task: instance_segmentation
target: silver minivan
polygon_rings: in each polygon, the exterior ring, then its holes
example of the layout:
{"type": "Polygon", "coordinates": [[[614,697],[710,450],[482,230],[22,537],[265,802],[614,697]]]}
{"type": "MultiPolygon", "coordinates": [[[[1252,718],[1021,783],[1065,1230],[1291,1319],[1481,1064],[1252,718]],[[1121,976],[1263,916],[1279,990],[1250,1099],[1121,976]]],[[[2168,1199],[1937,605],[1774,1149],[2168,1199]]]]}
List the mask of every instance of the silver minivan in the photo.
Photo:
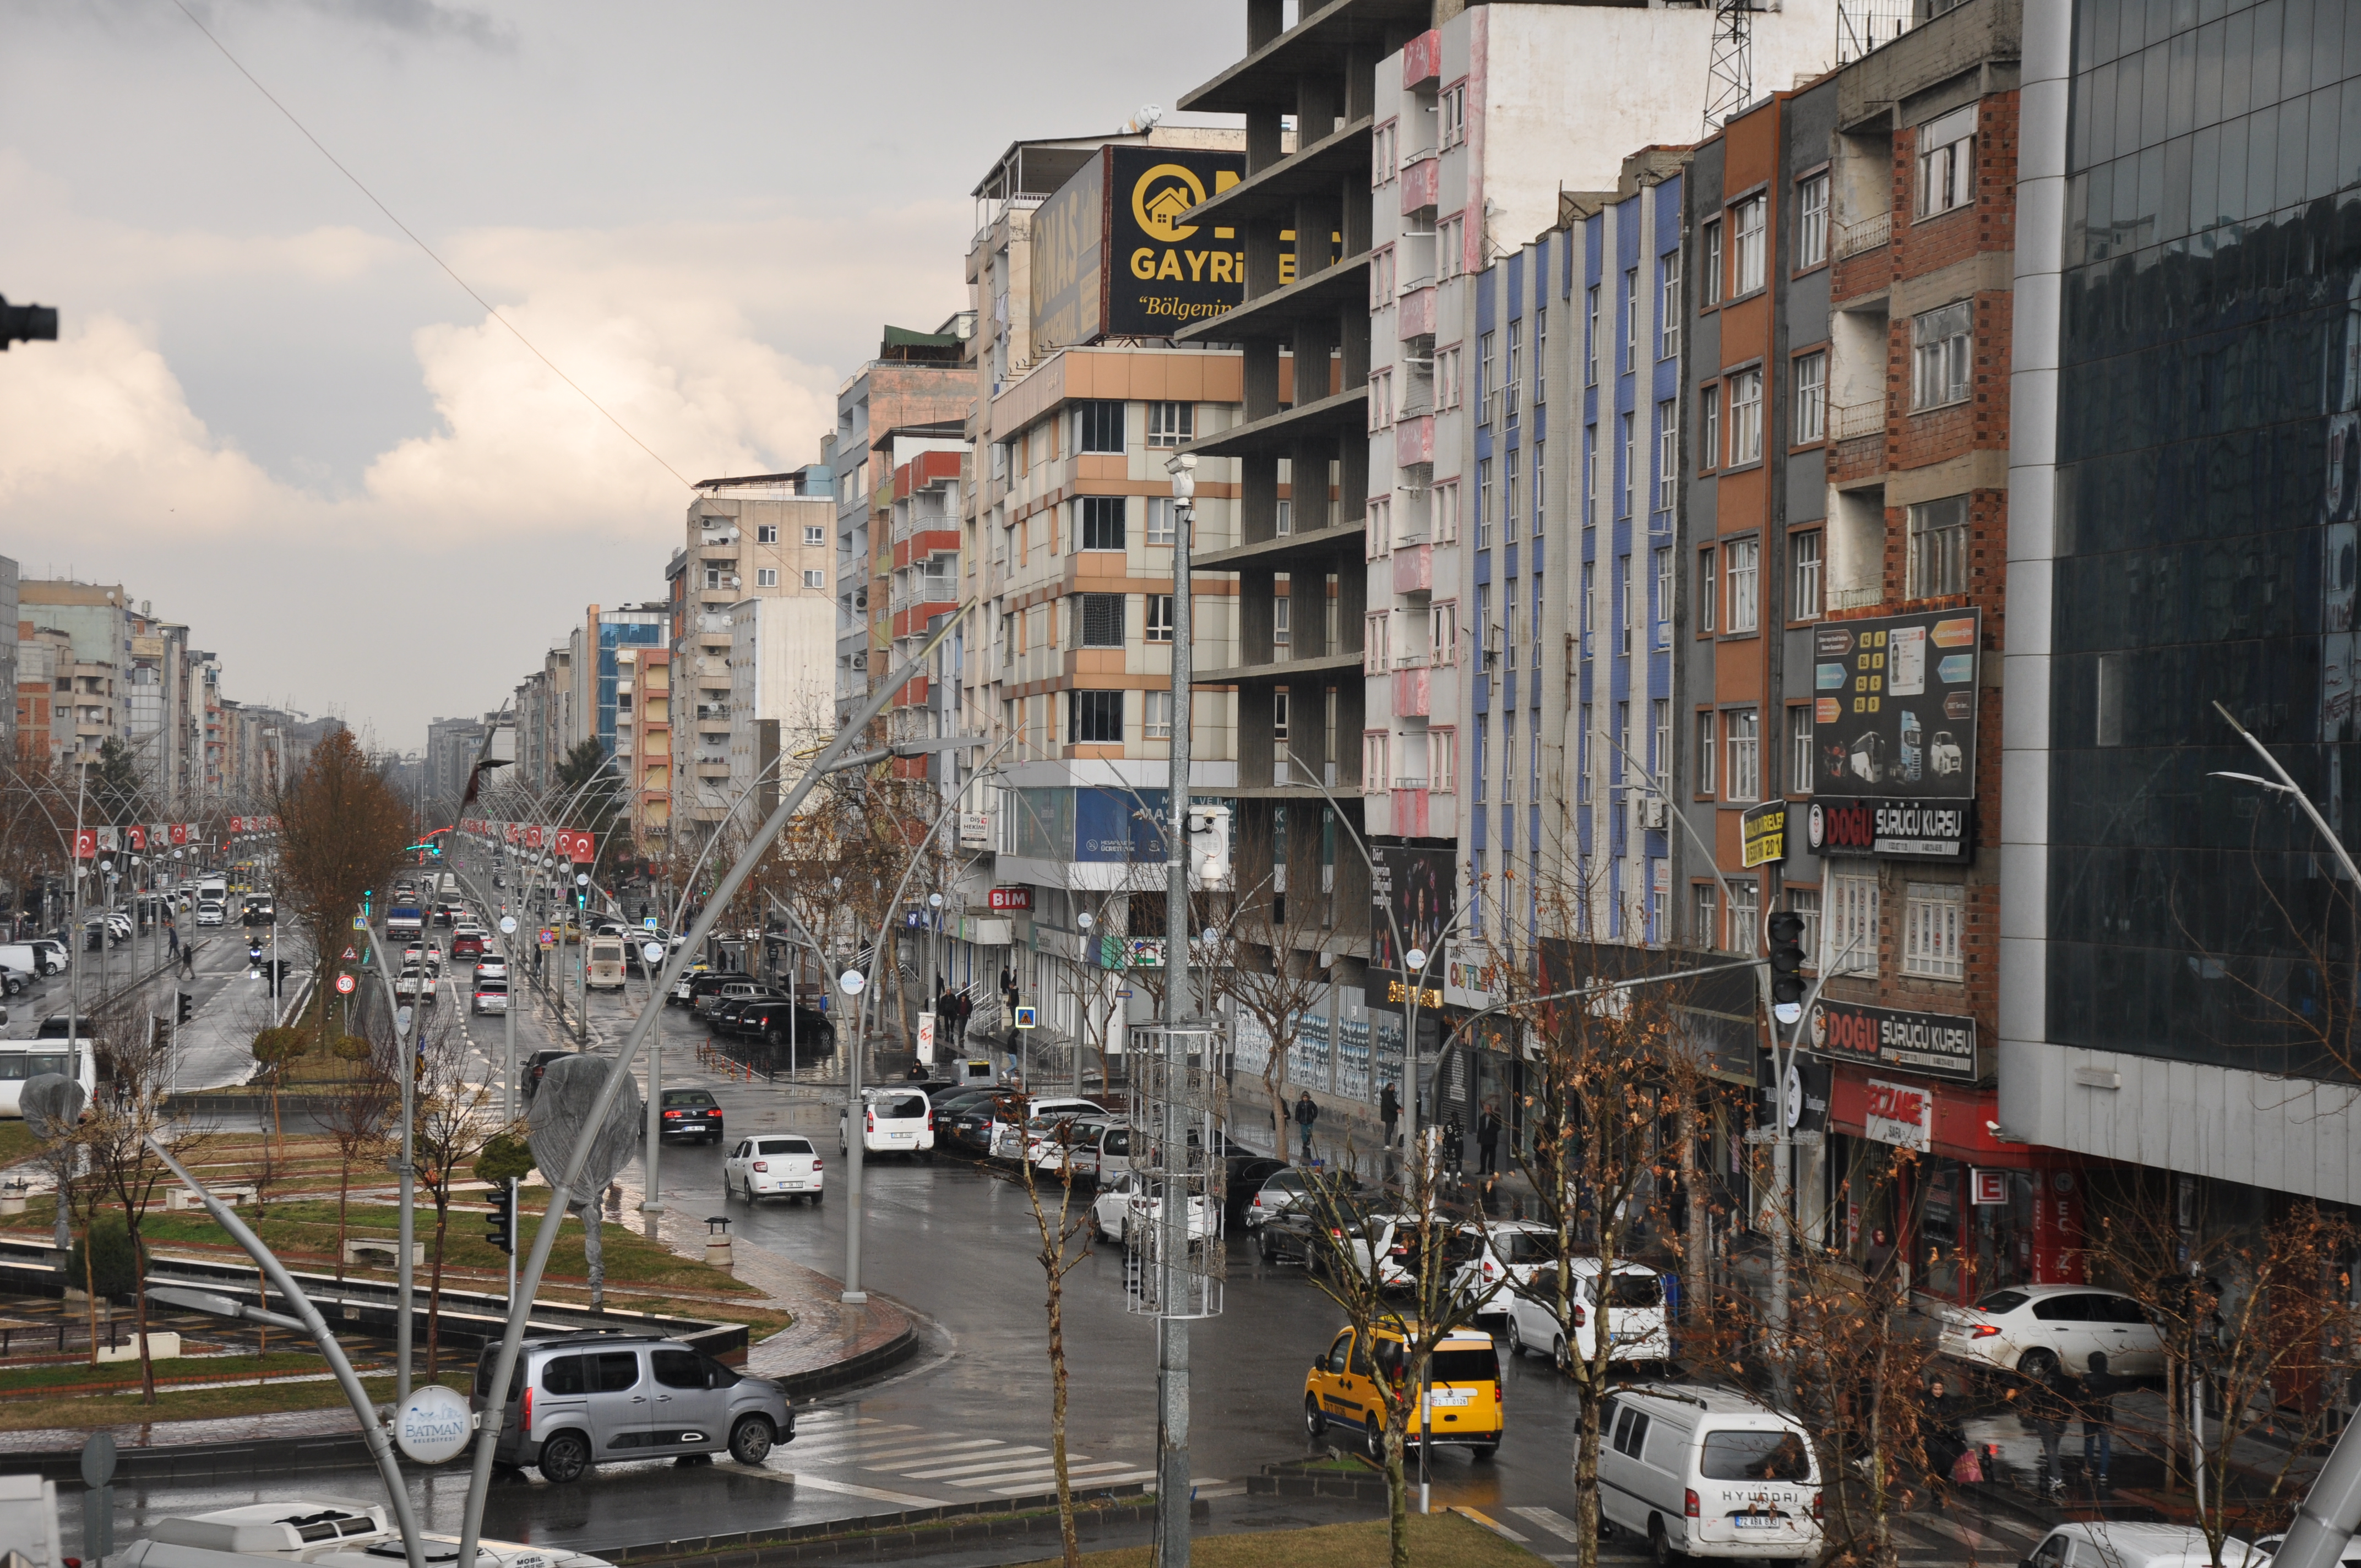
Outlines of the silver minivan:
{"type": "MultiPolygon", "coordinates": [[[[505,1464],[535,1466],[552,1483],[567,1484],[585,1478],[597,1464],[722,1452],[743,1464],[760,1464],[774,1444],[793,1440],[792,1409],[779,1383],[739,1373],[676,1340],[618,1333],[577,1333],[533,1341],[522,1349],[495,1458],[505,1464]]],[[[488,1398],[499,1347],[490,1344],[478,1358],[472,1405],[480,1411],[488,1398]]]]}

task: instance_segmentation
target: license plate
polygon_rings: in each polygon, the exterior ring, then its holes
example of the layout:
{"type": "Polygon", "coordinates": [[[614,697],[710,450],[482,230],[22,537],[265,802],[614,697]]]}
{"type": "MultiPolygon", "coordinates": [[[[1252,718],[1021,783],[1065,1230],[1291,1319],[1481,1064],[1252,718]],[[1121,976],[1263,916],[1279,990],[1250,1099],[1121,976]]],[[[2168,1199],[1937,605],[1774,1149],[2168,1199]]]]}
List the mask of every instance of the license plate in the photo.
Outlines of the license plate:
{"type": "Polygon", "coordinates": [[[801,1190],[807,1185],[803,1180],[785,1180],[781,1184],[784,1190],[801,1190]]]}
{"type": "Polygon", "coordinates": [[[1734,1523],[1741,1529],[1772,1529],[1777,1522],[1773,1516],[1763,1515],[1741,1514],[1732,1516],[1734,1523]]]}
{"type": "Polygon", "coordinates": [[[1639,1342],[1648,1337],[1646,1331],[1615,1331],[1610,1333],[1610,1343],[1618,1344],[1639,1342]]]}
{"type": "Polygon", "coordinates": [[[1431,1404],[1437,1409],[1465,1407],[1472,1401],[1474,1390],[1456,1388],[1438,1388],[1431,1391],[1431,1404]]]}

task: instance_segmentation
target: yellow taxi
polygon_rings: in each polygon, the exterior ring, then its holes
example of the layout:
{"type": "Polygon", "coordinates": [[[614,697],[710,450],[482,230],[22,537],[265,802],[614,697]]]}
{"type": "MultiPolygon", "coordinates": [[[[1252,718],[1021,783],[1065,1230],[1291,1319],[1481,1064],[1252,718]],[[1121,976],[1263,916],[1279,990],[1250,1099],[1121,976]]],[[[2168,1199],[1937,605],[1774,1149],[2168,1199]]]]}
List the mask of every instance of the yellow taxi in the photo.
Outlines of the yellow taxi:
{"type": "MultiPolygon", "coordinates": [[[[1417,1327],[1393,1319],[1377,1324],[1364,1336],[1349,1325],[1338,1332],[1327,1351],[1312,1364],[1305,1384],[1304,1419],[1307,1434],[1319,1438],[1331,1424],[1356,1429],[1372,1458],[1381,1456],[1385,1410],[1378,1376],[1398,1381],[1403,1374],[1408,1343],[1417,1327]]],[[[1505,1428],[1501,1370],[1491,1336],[1472,1327],[1447,1331],[1432,1351],[1426,1410],[1412,1409],[1405,1442],[1414,1450],[1425,1427],[1434,1443],[1470,1447],[1478,1459],[1496,1453],[1505,1428]]]]}

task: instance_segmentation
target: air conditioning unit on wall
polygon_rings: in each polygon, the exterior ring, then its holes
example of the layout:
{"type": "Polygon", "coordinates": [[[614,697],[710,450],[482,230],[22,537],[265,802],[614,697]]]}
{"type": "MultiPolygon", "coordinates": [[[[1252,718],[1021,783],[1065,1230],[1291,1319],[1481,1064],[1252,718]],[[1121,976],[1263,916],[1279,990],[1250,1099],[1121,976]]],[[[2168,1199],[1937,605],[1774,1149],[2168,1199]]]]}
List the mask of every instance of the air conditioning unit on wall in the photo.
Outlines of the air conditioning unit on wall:
{"type": "Polygon", "coordinates": [[[1641,803],[1641,812],[1643,828],[1652,830],[1664,830],[1669,827],[1670,809],[1668,803],[1659,798],[1647,798],[1641,803]]]}

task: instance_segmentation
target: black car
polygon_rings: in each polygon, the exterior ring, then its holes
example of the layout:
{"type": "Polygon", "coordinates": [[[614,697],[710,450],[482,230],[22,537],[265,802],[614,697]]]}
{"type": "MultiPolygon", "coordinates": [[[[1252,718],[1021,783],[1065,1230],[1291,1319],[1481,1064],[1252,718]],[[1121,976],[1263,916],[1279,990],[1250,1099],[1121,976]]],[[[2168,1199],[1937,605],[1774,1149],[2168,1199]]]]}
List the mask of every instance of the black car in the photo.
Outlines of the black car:
{"type": "Polygon", "coordinates": [[[566,1050],[544,1050],[532,1053],[522,1064],[522,1071],[524,1097],[529,1102],[536,1091],[547,1067],[551,1062],[577,1053],[566,1050]]]}
{"type": "Polygon", "coordinates": [[[1306,1204],[1287,1210],[1265,1222],[1256,1233],[1259,1255],[1265,1263],[1294,1262],[1312,1269],[1333,1267],[1345,1231],[1358,1236],[1365,1231],[1369,1210],[1349,1197],[1332,1203],[1306,1204]],[[1332,1234],[1326,1237],[1318,1234],[1324,1229],[1332,1234]]]}
{"type": "Polygon", "coordinates": [[[761,1038],[768,1048],[783,1053],[788,1049],[791,1037],[798,1054],[832,1054],[836,1047],[836,1027],[827,1015],[807,1006],[794,1005],[783,1001],[763,1001],[741,1006],[730,1027],[740,1035],[761,1038]]]}
{"type": "Polygon", "coordinates": [[[708,1022],[716,1034],[728,1035],[746,1032],[740,1026],[740,1019],[744,1012],[752,1008],[758,1008],[774,1002],[785,1002],[783,997],[763,993],[730,998],[716,1004],[707,1015],[708,1022]]]}
{"type": "Polygon", "coordinates": [[[686,1005],[694,1009],[697,1003],[719,991],[727,984],[746,980],[746,975],[731,972],[708,972],[693,976],[685,981],[686,995],[680,994],[681,987],[675,986],[675,992],[666,998],[667,1003],[686,1005]]]}
{"type": "Polygon", "coordinates": [[[660,1120],[660,1137],[667,1142],[693,1137],[703,1143],[719,1143],[724,1135],[723,1113],[709,1091],[702,1089],[664,1089],[660,1120]]]}

